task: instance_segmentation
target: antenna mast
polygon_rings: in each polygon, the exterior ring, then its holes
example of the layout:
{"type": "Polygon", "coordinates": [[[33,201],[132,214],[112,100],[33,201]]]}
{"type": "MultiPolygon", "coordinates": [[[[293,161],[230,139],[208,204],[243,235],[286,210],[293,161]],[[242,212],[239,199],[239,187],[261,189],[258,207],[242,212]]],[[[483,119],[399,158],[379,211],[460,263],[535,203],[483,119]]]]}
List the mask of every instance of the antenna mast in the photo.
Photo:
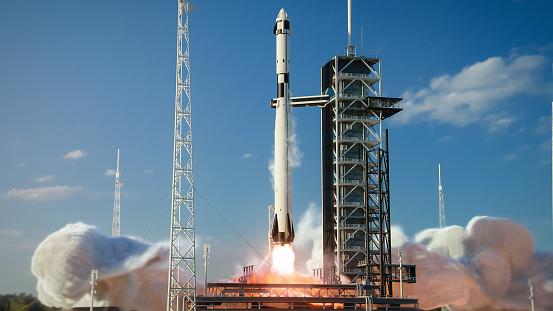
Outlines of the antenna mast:
{"type": "Polygon", "coordinates": [[[177,58],[176,71],[176,90],[173,165],[172,195],[170,251],[167,310],[196,310],[196,277],[195,254],[195,231],[192,144],[190,73],[189,42],[188,13],[193,11],[193,3],[178,0],[177,58]],[[185,241],[181,250],[181,236],[185,241]],[[184,186],[184,193],[180,190],[184,186]]]}
{"type": "Polygon", "coordinates": [[[346,56],[350,56],[355,57],[356,55],[356,48],[352,43],[352,5],[351,0],[348,0],[348,45],[346,48],[346,56]]]}
{"type": "Polygon", "coordinates": [[[112,237],[120,237],[120,189],[123,185],[120,183],[119,160],[119,148],[118,150],[117,163],[117,167],[115,185],[114,205],[113,216],[112,233],[112,237]]]}
{"type": "Polygon", "coordinates": [[[445,214],[444,203],[445,197],[443,193],[443,190],[441,182],[441,168],[439,163],[439,188],[438,186],[439,192],[439,227],[442,228],[446,226],[445,221],[445,214]]]}

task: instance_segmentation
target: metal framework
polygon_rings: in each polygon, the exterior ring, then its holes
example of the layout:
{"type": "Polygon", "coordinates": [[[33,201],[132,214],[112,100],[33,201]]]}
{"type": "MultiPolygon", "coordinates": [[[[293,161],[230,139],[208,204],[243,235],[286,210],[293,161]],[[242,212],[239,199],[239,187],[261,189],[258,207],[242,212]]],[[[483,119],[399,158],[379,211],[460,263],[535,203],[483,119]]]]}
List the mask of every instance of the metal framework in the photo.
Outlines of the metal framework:
{"type": "Polygon", "coordinates": [[[391,253],[388,148],[382,148],[384,141],[382,121],[401,110],[398,105],[400,98],[381,98],[381,72],[380,59],[374,58],[357,57],[351,52],[347,56],[336,56],[321,69],[321,92],[330,96],[330,101],[322,110],[322,145],[323,219],[323,250],[324,270],[331,271],[336,264],[338,276],[343,280],[360,283],[364,282],[377,292],[380,297],[392,296],[391,277],[391,253]]]}
{"type": "Polygon", "coordinates": [[[193,177],[191,106],[190,75],[189,42],[188,13],[194,9],[191,3],[178,0],[178,9],[177,51],[176,82],[175,118],[174,139],[173,170],[172,191],[170,264],[169,273],[167,310],[196,310],[196,280],[194,198],[193,177]],[[181,249],[181,236],[186,240],[181,249]]]}
{"type": "Polygon", "coordinates": [[[112,237],[120,237],[120,189],[122,185],[120,182],[119,161],[119,148],[118,150],[117,163],[117,167],[115,183],[114,207],[113,214],[112,233],[112,237]]]}
{"type": "Polygon", "coordinates": [[[231,310],[236,311],[258,309],[270,309],[275,311],[297,309],[309,310],[322,309],[342,309],[366,311],[371,310],[418,310],[418,299],[406,299],[370,297],[366,296],[363,284],[342,285],[310,284],[272,284],[230,283],[207,283],[208,290],[207,295],[198,297],[198,310],[231,310]]]}
{"type": "Polygon", "coordinates": [[[439,163],[439,188],[438,186],[439,192],[439,228],[443,228],[446,226],[445,217],[445,205],[444,203],[445,199],[445,195],[443,194],[443,190],[441,182],[441,168],[439,163]]]}

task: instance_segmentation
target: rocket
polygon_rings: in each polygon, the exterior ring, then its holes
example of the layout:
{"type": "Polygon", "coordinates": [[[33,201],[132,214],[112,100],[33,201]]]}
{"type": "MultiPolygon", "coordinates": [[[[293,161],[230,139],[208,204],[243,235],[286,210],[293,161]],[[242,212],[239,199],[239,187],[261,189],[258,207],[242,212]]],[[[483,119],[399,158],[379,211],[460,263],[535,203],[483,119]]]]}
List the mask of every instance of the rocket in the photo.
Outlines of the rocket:
{"type": "Polygon", "coordinates": [[[292,127],[291,120],[291,102],[289,88],[289,58],[290,54],[289,43],[289,38],[292,30],[288,16],[284,9],[281,9],[277,17],[274,32],[276,36],[276,62],[277,84],[276,114],[275,125],[275,156],[274,160],[275,168],[274,176],[275,206],[274,205],[275,214],[271,234],[273,241],[279,244],[288,244],[293,242],[295,236],[292,221],[291,190],[291,142],[290,140],[292,127]]]}

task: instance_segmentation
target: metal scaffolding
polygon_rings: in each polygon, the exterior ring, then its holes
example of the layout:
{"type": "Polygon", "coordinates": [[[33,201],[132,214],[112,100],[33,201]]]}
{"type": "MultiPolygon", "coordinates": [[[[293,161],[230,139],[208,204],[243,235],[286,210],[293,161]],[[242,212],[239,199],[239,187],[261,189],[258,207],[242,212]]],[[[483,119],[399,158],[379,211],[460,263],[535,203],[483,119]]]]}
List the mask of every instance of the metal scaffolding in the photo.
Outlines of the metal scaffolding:
{"type": "Polygon", "coordinates": [[[198,297],[198,310],[236,310],[269,309],[275,311],[297,309],[304,310],[343,309],[364,311],[373,310],[391,310],[414,311],[418,310],[418,300],[414,298],[403,299],[371,297],[366,296],[363,284],[339,285],[313,284],[273,284],[229,283],[207,283],[207,295],[198,297]]]}
{"type": "Polygon", "coordinates": [[[189,40],[188,15],[193,9],[192,3],[178,0],[178,9],[177,52],[176,79],[175,121],[174,136],[173,171],[172,191],[170,264],[169,273],[167,310],[196,310],[196,276],[195,253],[195,229],[192,147],[192,139],[190,77],[189,40]],[[186,241],[181,245],[181,236],[186,241]]]}
{"type": "Polygon", "coordinates": [[[383,134],[382,121],[400,111],[398,103],[401,99],[381,97],[381,74],[380,59],[374,58],[356,57],[353,52],[345,56],[336,56],[321,68],[321,93],[331,96],[329,102],[322,110],[321,118],[322,128],[323,243],[324,269],[330,272],[335,264],[339,279],[359,283],[365,282],[379,297],[387,297],[392,295],[390,279],[391,269],[391,253],[389,187],[389,173],[387,139],[383,134]]]}

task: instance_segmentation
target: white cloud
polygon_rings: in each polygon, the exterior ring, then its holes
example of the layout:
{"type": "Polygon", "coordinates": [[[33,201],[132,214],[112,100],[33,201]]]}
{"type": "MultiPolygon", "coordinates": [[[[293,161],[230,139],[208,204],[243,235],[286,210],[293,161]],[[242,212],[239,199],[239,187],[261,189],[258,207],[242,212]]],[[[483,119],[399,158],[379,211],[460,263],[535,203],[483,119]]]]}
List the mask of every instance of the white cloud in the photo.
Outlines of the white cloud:
{"type": "Polygon", "coordinates": [[[540,145],[540,148],[544,151],[551,151],[552,149],[552,141],[553,140],[549,139],[545,141],[540,145]]]}
{"type": "Polygon", "coordinates": [[[144,172],[147,174],[149,174],[153,172],[153,170],[151,169],[146,169],[144,172]]]}
{"type": "Polygon", "coordinates": [[[549,134],[551,133],[552,125],[552,121],[551,116],[543,116],[538,119],[538,121],[536,127],[534,131],[537,134],[544,134],[548,133],[549,134]]]}
{"type": "Polygon", "coordinates": [[[454,139],[454,137],[452,136],[445,136],[443,137],[437,141],[441,142],[446,142],[453,141],[454,139]]]}
{"type": "Polygon", "coordinates": [[[83,190],[82,186],[75,187],[69,186],[55,186],[51,187],[32,188],[26,189],[13,189],[7,192],[5,196],[7,198],[14,198],[21,199],[25,201],[36,201],[40,202],[56,200],[62,198],[66,198],[70,196],[83,190]]]}
{"type": "Polygon", "coordinates": [[[433,78],[430,82],[428,87],[415,91],[407,91],[402,96],[405,100],[402,105],[404,111],[394,118],[394,122],[405,123],[432,121],[460,126],[464,126],[477,122],[484,122],[489,125],[491,131],[497,131],[508,126],[516,120],[508,115],[505,111],[495,114],[491,112],[500,108],[499,104],[504,100],[519,95],[529,95],[550,92],[549,88],[541,79],[541,71],[548,62],[547,58],[541,55],[528,55],[520,56],[514,55],[508,58],[492,57],[482,62],[478,62],[464,68],[459,72],[453,75],[445,75],[433,78]]]}
{"type": "Polygon", "coordinates": [[[48,182],[53,181],[53,180],[55,176],[55,174],[50,174],[52,175],[42,176],[44,177],[39,177],[34,180],[36,182],[48,182]]]}
{"type": "Polygon", "coordinates": [[[509,162],[514,160],[518,158],[519,156],[520,155],[514,153],[512,154],[508,154],[503,156],[502,159],[504,161],[509,162]]]}
{"type": "Polygon", "coordinates": [[[245,153],[242,157],[242,159],[246,159],[251,157],[254,155],[250,153],[245,153]]]}
{"type": "Polygon", "coordinates": [[[108,176],[115,176],[116,172],[116,170],[111,169],[107,169],[109,170],[106,170],[105,175],[108,176]]]}
{"type": "Polygon", "coordinates": [[[19,237],[23,235],[25,233],[21,230],[4,229],[0,231],[0,233],[2,236],[19,237]]]}
{"type": "Polygon", "coordinates": [[[80,150],[77,150],[69,152],[67,154],[63,156],[63,159],[78,159],[83,157],[87,154],[86,153],[80,150]]]}
{"type": "Polygon", "coordinates": [[[492,133],[493,132],[498,132],[504,130],[511,124],[516,121],[516,119],[509,117],[505,117],[505,113],[501,113],[497,114],[490,114],[485,117],[483,121],[488,125],[488,132],[492,133]]]}
{"type": "Polygon", "coordinates": [[[27,166],[27,164],[23,162],[17,164],[18,167],[22,167],[27,166]]]}

